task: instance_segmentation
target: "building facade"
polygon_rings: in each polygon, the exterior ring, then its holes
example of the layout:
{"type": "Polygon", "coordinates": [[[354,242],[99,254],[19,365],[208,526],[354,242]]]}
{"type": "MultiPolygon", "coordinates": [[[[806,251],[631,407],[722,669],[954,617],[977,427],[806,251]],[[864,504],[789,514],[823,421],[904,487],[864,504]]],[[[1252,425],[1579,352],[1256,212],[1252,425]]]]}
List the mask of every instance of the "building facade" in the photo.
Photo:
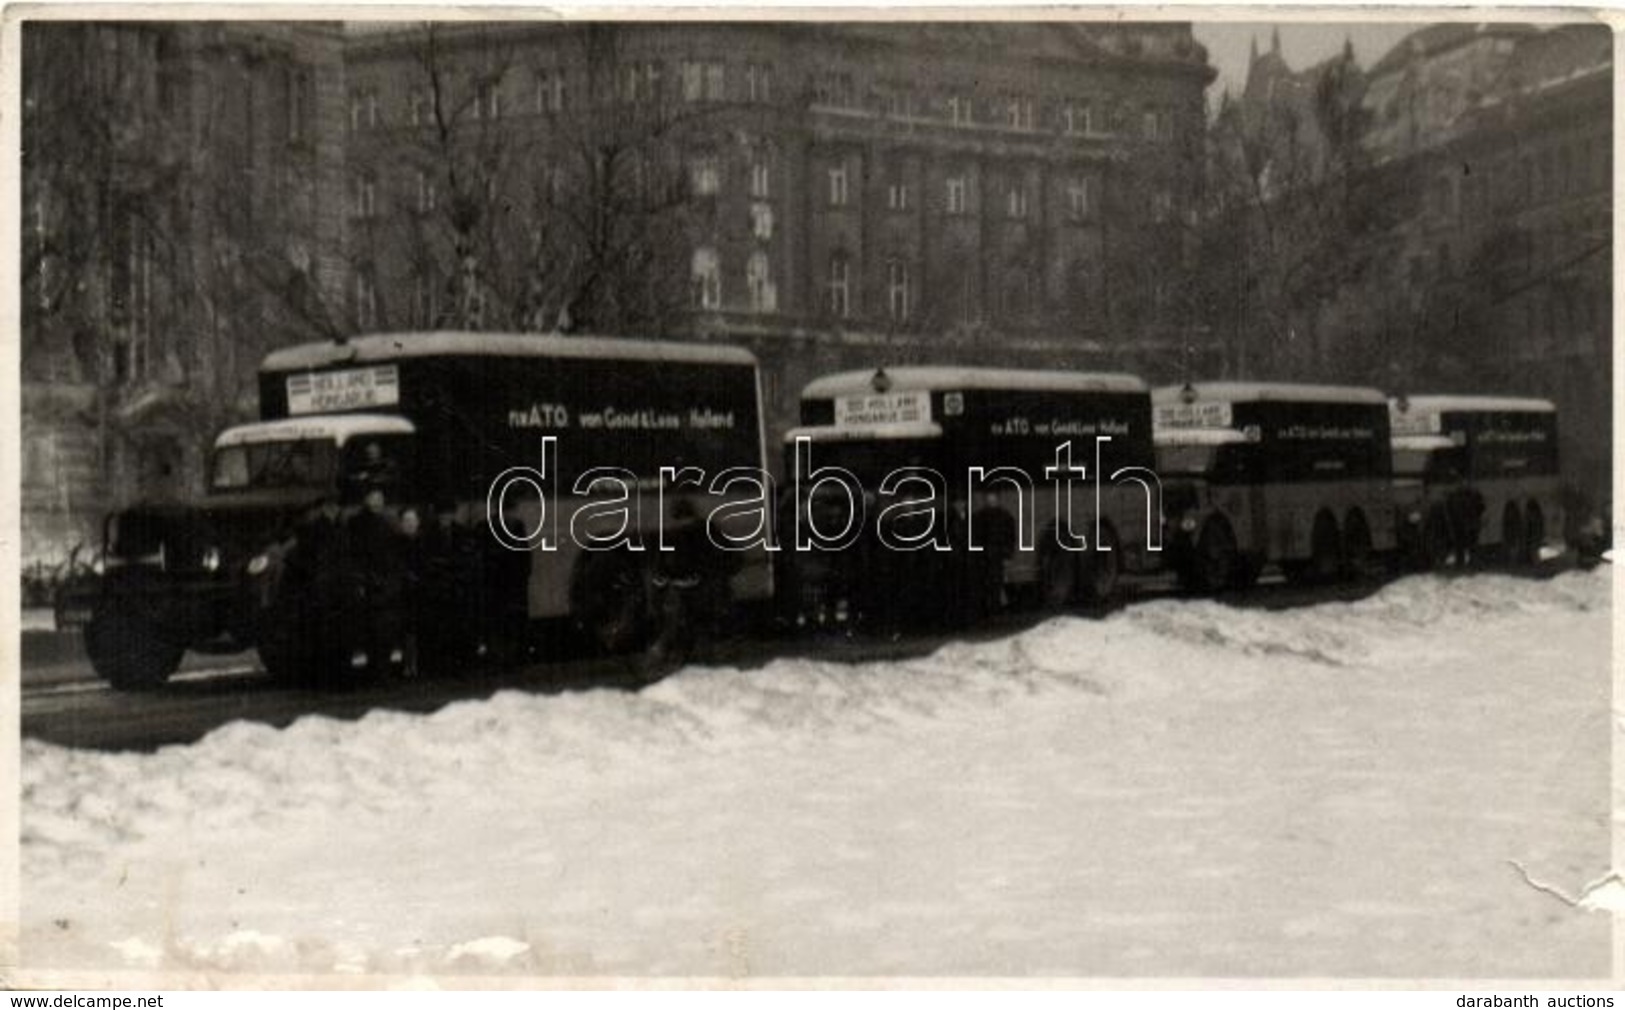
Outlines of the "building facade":
{"type": "MultiPolygon", "coordinates": [[[[1340,73],[1359,95],[1349,156],[1362,218],[1331,239],[1348,252],[1322,272],[1340,271],[1337,286],[1309,302],[1295,324],[1314,338],[1275,364],[1302,373],[1376,385],[1392,392],[1478,392],[1551,397],[1559,406],[1563,458],[1577,513],[1608,501],[1611,476],[1613,39],[1605,26],[1452,23],[1427,26],[1407,36],[1368,70],[1352,69],[1352,53],[1297,73],[1287,68],[1276,47],[1255,59],[1239,113],[1255,124],[1283,115],[1301,127],[1296,150],[1308,155],[1309,170],[1294,177],[1297,188],[1311,192],[1326,179],[1325,153],[1331,148],[1315,104],[1340,73]]],[[[1281,192],[1274,210],[1291,207],[1291,193],[1281,192]]]]}
{"type": "Polygon", "coordinates": [[[349,55],[352,316],[358,329],[437,325],[532,329],[560,326],[732,341],[753,347],[764,361],[774,428],[789,425],[802,381],[828,368],[921,357],[1171,372],[1188,351],[1195,320],[1178,297],[1189,264],[1183,246],[1202,184],[1207,57],[1184,24],[629,24],[388,27],[351,36],[349,55]]]}
{"type": "Polygon", "coordinates": [[[24,562],[61,560],[75,543],[96,543],[103,515],[132,498],[162,496],[200,487],[204,452],[218,427],[253,412],[252,375],[264,350],[304,334],[333,331],[326,307],[343,288],[343,217],[331,203],[343,182],[343,39],[339,26],[321,24],[32,22],[23,27],[22,521],[24,562]]]}

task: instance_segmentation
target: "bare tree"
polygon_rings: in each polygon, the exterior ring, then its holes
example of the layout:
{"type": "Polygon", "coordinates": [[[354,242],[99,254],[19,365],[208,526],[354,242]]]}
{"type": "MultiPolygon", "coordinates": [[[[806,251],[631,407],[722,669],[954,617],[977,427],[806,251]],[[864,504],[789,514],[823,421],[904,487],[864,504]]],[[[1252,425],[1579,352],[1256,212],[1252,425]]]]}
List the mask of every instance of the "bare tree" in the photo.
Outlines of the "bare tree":
{"type": "Polygon", "coordinates": [[[362,226],[355,249],[358,270],[395,256],[389,280],[412,297],[386,299],[385,324],[657,334],[673,328],[690,302],[687,230],[704,205],[693,194],[684,153],[710,140],[719,108],[677,101],[677,82],[663,79],[656,65],[622,57],[620,39],[625,26],[593,25],[561,33],[559,48],[544,68],[522,65],[512,42],[497,34],[475,46],[453,45],[445,27],[428,24],[417,30],[411,65],[412,128],[404,141],[386,140],[374,153],[380,162],[411,165],[413,186],[396,194],[391,214],[362,226]],[[516,100],[526,103],[521,110],[501,107],[516,100]]]}

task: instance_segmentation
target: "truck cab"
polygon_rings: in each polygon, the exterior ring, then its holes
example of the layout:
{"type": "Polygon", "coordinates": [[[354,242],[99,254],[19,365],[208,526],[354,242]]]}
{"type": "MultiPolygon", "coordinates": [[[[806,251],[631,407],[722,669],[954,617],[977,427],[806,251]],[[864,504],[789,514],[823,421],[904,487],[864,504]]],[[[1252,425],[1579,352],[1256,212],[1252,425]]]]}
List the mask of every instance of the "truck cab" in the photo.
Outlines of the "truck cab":
{"type": "Polygon", "coordinates": [[[208,465],[206,491],[200,498],[171,502],[141,502],[108,516],[103,530],[102,578],[78,590],[61,612],[83,618],[86,648],[97,673],[119,689],[158,687],[176,669],[185,651],[236,652],[256,646],[265,592],[256,582],[301,518],[324,498],[353,503],[371,485],[407,494],[412,480],[413,424],[399,416],[356,414],[250,423],[226,429],[217,436],[208,465]]]}

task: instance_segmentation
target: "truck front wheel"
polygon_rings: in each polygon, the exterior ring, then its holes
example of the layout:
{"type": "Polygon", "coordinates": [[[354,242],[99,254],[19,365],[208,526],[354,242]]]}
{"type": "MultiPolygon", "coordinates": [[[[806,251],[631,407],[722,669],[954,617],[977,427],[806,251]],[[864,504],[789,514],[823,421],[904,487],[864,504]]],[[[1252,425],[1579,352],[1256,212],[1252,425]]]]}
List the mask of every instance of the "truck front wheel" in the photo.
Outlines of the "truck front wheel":
{"type": "Polygon", "coordinates": [[[138,615],[117,611],[97,611],[85,628],[85,646],[95,671],[116,690],[127,691],[149,690],[161,686],[177,668],[184,652],[184,646],[171,640],[154,622],[138,615]]]}

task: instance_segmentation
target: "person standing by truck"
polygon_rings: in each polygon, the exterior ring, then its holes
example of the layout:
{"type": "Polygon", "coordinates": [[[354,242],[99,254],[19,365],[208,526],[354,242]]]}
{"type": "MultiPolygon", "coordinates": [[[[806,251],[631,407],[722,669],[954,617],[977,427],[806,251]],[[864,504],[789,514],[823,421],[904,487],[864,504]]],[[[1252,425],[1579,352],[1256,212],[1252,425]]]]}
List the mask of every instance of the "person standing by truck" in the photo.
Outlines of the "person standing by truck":
{"type": "Polygon", "coordinates": [[[383,489],[374,486],[365,492],[362,509],[349,519],[346,528],[352,571],[352,599],[357,609],[359,640],[351,658],[352,667],[365,667],[374,673],[404,661],[403,590],[406,579],[405,555],[399,534],[385,512],[386,501],[383,489]]]}

